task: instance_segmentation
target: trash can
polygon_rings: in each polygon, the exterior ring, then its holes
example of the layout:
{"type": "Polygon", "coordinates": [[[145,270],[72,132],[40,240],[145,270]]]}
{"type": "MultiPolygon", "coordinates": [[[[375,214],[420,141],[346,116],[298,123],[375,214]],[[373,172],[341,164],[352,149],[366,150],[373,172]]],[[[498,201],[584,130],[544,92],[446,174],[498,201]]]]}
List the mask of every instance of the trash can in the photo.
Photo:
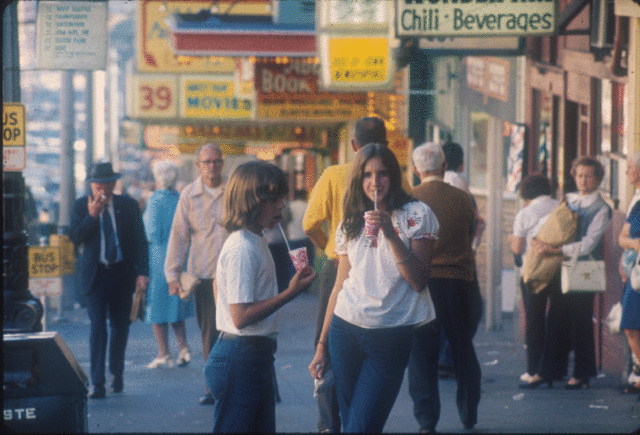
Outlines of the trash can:
{"type": "Polygon", "coordinates": [[[87,415],[87,390],[88,378],[58,332],[42,332],[38,333],[3,334],[3,414],[5,426],[16,432],[57,433],[84,433],[88,432],[87,415]]]}

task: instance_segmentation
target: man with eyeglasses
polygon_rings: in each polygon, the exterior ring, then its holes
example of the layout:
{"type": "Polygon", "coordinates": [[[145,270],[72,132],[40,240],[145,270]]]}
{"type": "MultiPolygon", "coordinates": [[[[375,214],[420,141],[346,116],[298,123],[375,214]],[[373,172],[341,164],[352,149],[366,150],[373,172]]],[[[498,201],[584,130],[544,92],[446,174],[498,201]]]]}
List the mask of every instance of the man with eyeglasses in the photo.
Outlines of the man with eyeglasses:
{"type": "MultiPolygon", "coordinates": [[[[182,290],[179,278],[185,264],[187,273],[201,280],[192,292],[195,304],[196,316],[201,333],[203,345],[203,351],[205,362],[219,334],[215,327],[215,304],[213,292],[213,284],[218,255],[228,235],[224,227],[220,225],[223,211],[223,195],[226,179],[221,176],[224,162],[222,150],[214,144],[206,144],[199,147],[196,152],[196,165],[200,176],[182,190],[172,224],[164,270],[170,294],[179,294],[182,290]]],[[[200,398],[200,405],[213,405],[215,401],[207,388],[205,395],[200,398]]]]}

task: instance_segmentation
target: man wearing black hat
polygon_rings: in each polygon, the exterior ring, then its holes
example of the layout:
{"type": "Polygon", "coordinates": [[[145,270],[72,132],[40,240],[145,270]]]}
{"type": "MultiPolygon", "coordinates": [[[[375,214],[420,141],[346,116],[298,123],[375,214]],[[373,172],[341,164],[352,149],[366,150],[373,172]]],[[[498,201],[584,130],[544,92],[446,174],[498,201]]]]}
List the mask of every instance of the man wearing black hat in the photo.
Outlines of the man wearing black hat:
{"type": "Polygon", "coordinates": [[[128,197],[113,194],[116,181],[121,175],[113,171],[111,163],[96,163],[90,178],[91,195],[79,198],[74,203],[71,221],[70,238],[81,254],[79,261],[80,285],[86,297],[88,313],[91,324],[90,333],[90,352],[92,391],[88,397],[96,399],[105,397],[105,367],[107,336],[107,314],[111,331],[109,346],[109,369],[113,377],[111,387],[114,393],[122,392],[125,351],[128,338],[132,297],[136,286],[146,290],[149,280],[148,247],[140,210],[136,201],[128,197]]]}

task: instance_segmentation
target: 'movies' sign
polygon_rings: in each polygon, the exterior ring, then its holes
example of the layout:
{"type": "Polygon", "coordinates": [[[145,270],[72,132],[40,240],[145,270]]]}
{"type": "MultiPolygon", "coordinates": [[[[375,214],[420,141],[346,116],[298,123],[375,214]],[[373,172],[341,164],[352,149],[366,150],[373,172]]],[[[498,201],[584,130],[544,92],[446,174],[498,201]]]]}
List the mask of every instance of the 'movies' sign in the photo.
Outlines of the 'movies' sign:
{"type": "Polygon", "coordinates": [[[557,0],[396,0],[396,37],[489,36],[536,36],[553,34],[556,30],[557,0]]]}

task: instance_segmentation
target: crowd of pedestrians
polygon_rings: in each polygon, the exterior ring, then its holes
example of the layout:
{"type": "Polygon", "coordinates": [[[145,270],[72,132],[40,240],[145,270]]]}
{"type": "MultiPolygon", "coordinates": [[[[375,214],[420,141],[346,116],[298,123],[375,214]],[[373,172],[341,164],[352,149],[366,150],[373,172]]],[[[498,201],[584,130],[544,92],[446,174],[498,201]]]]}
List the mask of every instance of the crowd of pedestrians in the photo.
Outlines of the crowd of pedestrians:
{"type": "MultiPolygon", "coordinates": [[[[286,174],[274,164],[254,160],[240,165],[227,178],[223,176],[224,156],[218,145],[206,144],[196,150],[197,179],[177,192],[178,167],[164,160],[153,165],[156,188],[142,213],[136,201],[112,193],[119,176],[108,163],[97,163],[91,175],[91,194],[74,203],[71,237],[81,255],[79,265],[91,326],[90,332],[92,400],[105,397],[107,342],[112,393],[123,390],[124,355],[128,336],[133,291],[146,289],[145,318],[156,338],[159,353],[146,367],[150,369],[187,365],[192,360],[184,320],[196,315],[205,360],[204,393],[198,403],[213,406],[215,432],[276,432],[274,355],[277,348],[277,311],[311,285],[317,276],[310,260],[282,279],[283,261],[275,255],[269,234],[286,235],[279,222],[285,222],[290,241],[322,251],[327,258],[319,278],[318,315],[313,357],[309,365],[318,403],[318,432],[381,432],[398,395],[406,368],[415,419],[421,432],[434,433],[440,417],[439,370],[445,366],[457,382],[456,403],[462,427],[469,429],[477,424],[481,390],[481,368],[472,342],[483,312],[474,252],[484,224],[461,173],[463,157],[460,145],[428,142],[415,148],[411,164],[420,184],[410,189],[394,153],[387,146],[386,130],[382,119],[365,116],[354,125],[352,162],[325,169],[306,202],[306,192],[294,191],[294,200],[288,208],[289,184],[286,174]],[[169,328],[174,331],[179,351],[176,360],[169,350],[169,328]]],[[[611,217],[611,208],[597,191],[605,172],[597,159],[582,157],[571,167],[578,191],[553,200],[551,183],[542,173],[526,176],[519,187],[524,206],[516,216],[509,245],[517,258],[602,257],[602,237],[611,217]],[[549,217],[562,202],[577,216],[576,237],[569,243],[544,242],[535,238],[549,217]]],[[[573,370],[565,389],[585,388],[596,374],[593,329],[593,293],[561,291],[559,268],[541,286],[520,281],[526,316],[527,369],[520,378],[522,388],[535,388],[567,377],[569,352],[575,352],[573,370]]],[[[640,362],[640,297],[627,281],[624,294],[622,325],[635,359],[640,362]]],[[[635,195],[619,240],[620,246],[633,251],[640,249],[640,199],[635,195]]],[[[630,155],[627,172],[630,184],[640,187],[640,153],[630,155]]],[[[628,387],[639,392],[640,381],[628,387]]]]}

